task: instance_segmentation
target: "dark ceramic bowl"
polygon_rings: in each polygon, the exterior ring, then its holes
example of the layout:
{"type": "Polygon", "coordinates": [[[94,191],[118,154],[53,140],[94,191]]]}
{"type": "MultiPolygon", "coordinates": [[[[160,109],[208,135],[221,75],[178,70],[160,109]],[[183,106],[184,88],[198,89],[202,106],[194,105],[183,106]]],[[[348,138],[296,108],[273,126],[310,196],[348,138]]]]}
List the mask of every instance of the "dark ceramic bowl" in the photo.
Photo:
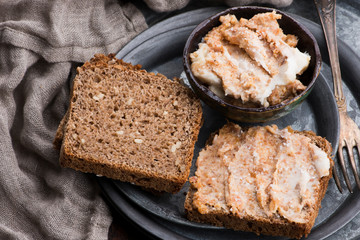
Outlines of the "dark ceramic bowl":
{"type": "Polygon", "coordinates": [[[185,45],[183,54],[184,68],[188,79],[195,93],[207,104],[214,109],[217,110],[227,117],[234,120],[244,122],[264,122],[282,117],[290,112],[301,103],[310,93],[319,74],[321,66],[321,57],[318,45],[313,35],[303,26],[290,16],[285,13],[275,9],[269,8],[246,6],[248,7],[234,7],[221,12],[201,22],[191,33],[185,45]],[[310,63],[306,71],[298,78],[307,88],[294,98],[273,106],[265,107],[252,108],[236,106],[221,98],[216,95],[205,85],[196,79],[191,71],[191,65],[190,54],[198,49],[198,45],[206,34],[213,28],[221,24],[219,20],[220,16],[228,14],[234,14],[238,19],[243,18],[249,19],[253,16],[259,13],[269,12],[275,10],[277,13],[282,14],[282,18],[277,21],[285,34],[292,34],[298,37],[299,41],[297,47],[302,52],[307,52],[311,57],[310,63]]]}

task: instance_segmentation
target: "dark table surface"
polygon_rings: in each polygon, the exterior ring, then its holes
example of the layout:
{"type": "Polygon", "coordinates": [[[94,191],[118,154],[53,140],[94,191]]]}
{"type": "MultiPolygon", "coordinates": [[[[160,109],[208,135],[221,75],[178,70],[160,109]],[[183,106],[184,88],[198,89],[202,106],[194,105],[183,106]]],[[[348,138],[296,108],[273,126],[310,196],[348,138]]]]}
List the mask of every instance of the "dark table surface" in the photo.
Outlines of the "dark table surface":
{"type": "Polygon", "coordinates": [[[113,222],[112,223],[109,229],[108,238],[110,240],[140,240],[152,239],[147,235],[146,235],[138,228],[130,223],[124,218],[120,215],[114,214],[113,222]]]}

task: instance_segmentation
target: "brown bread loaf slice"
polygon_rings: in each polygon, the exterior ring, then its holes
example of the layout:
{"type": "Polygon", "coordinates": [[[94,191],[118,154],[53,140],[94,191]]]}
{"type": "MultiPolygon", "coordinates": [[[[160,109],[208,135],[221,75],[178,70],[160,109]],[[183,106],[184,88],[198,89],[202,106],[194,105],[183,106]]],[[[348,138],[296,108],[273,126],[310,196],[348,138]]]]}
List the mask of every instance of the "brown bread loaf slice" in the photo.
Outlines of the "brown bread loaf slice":
{"type": "Polygon", "coordinates": [[[93,59],[77,69],[77,74],[74,80],[72,93],[68,112],[59,126],[54,142],[55,147],[61,146],[60,155],[60,164],[64,167],[72,168],[80,171],[93,173],[115,179],[132,183],[159,191],[174,192],[179,191],[188,178],[192,159],[194,146],[202,123],[202,111],[200,102],[190,89],[159,74],[150,73],[117,59],[113,56],[96,55],[93,59]]]}
{"type": "Polygon", "coordinates": [[[292,238],[300,238],[309,234],[316,218],[327,188],[328,182],[332,175],[333,162],[330,156],[332,149],[328,141],[310,131],[299,132],[288,128],[281,130],[275,126],[257,127],[242,129],[236,124],[228,123],[213,136],[209,143],[199,154],[195,176],[190,178],[191,185],[185,201],[185,208],[188,219],[193,221],[211,224],[237,230],[253,232],[259,234],[278,236],[286,236],[292,238]]]}
{"type": "MultiPolygon", "coordinates": [[[[118,69],[123,70],[127,69],[132,70],[138,70],[142,67],[139,65],[135,65],[135,66],[129,63],[125,62],[120,59],[115,58],[115,54],[111,54],[108,56],[106,56],[102,54],[98,54],[88,62],[87,63],[86,62],[82,68],[87,69],[89,66],[96,67],[102,67],[107,66],[108,63],[118,69]],[[87,68],[85,66],[86,63],[87,68]]],[[[64,131],[66,122],[67,122],[69,110],[68,110],[60,122],[54,139],[53,144],[55,148],[60,150],[62,141],[63,139],[64,131]]],[[[77,69],[77,72],[79,76],[79,69],[77,69]]],[[[72,92],[71,90],[71,94],[70,98],[72,98],[72,92]]]]}

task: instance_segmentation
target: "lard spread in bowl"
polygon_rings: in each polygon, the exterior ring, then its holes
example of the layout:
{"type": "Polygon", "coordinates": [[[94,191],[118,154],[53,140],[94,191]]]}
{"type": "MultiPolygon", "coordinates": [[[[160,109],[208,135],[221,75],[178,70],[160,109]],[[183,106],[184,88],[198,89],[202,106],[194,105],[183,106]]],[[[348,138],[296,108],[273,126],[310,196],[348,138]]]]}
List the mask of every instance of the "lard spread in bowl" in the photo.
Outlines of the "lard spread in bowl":
{"type": "Polygon", "coordinates": [[[291,17],[275,9],[258,7],[238,7],[228,9],[206,20],[198,25],[190,35],[184,50],[184,68],[190,83],[194,90],[204,102],[223,113],[226,117],[245,122],[262,122],[278,118],[288,113],[304,100],[311,90],[320,70],[321,58],[318,46],[312,34],[291,17]]]}

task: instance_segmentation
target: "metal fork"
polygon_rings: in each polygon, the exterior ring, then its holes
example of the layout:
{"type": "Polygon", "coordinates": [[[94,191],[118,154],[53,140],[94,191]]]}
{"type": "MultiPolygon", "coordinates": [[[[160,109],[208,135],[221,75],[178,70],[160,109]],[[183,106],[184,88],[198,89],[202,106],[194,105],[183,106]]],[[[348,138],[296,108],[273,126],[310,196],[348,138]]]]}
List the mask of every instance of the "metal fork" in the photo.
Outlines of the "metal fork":
{"type": "MultiPolygon", "coordinates": [[[[336,0],[314,0],[320,18],[326,41],[329,53],[330,63],[333,77],[334,93],[339,112],[340,120],[340,132],[338,154],[339,164],[345,179],[346,184],[350,192],[353,192],[350,180],[347,173],[343,152],[343,148],[346,148],[349,158],[356,183],[360,190],[360,182],[358,173],[354,158],[353,150],[356,148],[359,155],[360,137],[360,132],[359,128],[353,120],[347,115],[346,101],[343,92],[340,68],[336,35],[336,18],[335,14],[336,8],[336,0]]],[[[343,192],[335,167],[333,173],[335,182],[340,192],[343,192]]]]}

